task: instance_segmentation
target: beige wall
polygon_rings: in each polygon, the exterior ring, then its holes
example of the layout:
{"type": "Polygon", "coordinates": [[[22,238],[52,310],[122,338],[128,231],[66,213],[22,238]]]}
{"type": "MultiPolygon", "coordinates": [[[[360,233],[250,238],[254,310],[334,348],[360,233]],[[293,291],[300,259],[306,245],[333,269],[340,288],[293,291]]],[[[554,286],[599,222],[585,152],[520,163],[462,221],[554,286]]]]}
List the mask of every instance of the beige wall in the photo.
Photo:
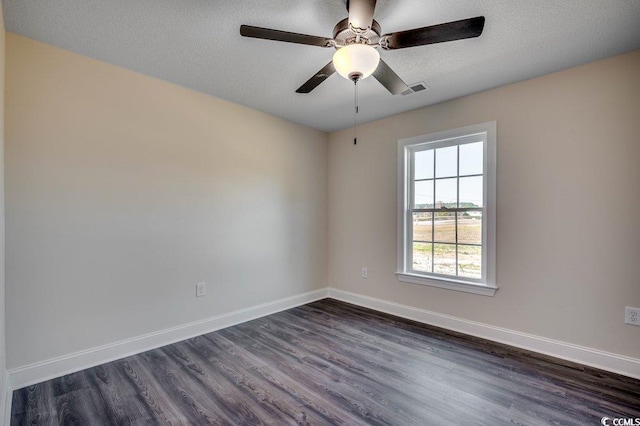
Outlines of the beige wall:
{"type": "Polygon", "coordinates": [[[637,222],[640,146],[640,51],[359,126],[358,146],[352,145],[352,129],[330,134],[327,150],[327,135],[215,98],[48,46],[13,34],[7,34],[6,101],[7,365],[12,368],[327,286],[342,289],[463,318],[634,357],[640,357],[640,328],[622,324],[624,305],[640,306],[640,227],[637,222]],[[403,283],[396,280],[396,143],[398,139],[494,120],[498,122],[498,293],[493,298],[403,283]],[[208,296],[195,299],[194,284],[206,280],[208,296]],[[369,279],[360,279],[360,267],[369,267],[369,279]]]}
{"type": "Polygon", "coordinates": [[[357,146],[352,145],[352,128],[329,135],[329,286],[462,318],[638,358],[640,358],[640,328],[623,324],[625,305],[640,307],[640,74],[640,50],[636,52],[489,91],[360,126],[357,146]],[[399,282],[396,278],[396,151],[398,139],[494,120],[497,121],[498,168],[497,173],[497,282],[500,288],[494,298],[399,282]],[[368,279],[360,279],[360,267],[368,266],[368,279]]]}
{"type": "Polygon", "coordinates": [[[327,135],[259,112],[8,33],[7,37],[6,128],[7,331],[8,367],[13,368],[316,289],[326,287],[327,259],[327,135]],[[207,282],[207,297],[195,299],[195,283],[207,282]]]}
{"type": "MultiPolygon", "coordinates": [[[[5,33],[2,6],[0,3],[0,389],[4,391],[6,382],[6,360],[5,337],[5,230],[4,179],[4,136],[5,132],[4,125],[4,85],[5,63],[5,33]]],[[[4,421],[5,417],[3,400],[0,400],[0,422],[4,421]]],[[[1,393],[0,398],[5,398],[4,393],[1,393]]]]}

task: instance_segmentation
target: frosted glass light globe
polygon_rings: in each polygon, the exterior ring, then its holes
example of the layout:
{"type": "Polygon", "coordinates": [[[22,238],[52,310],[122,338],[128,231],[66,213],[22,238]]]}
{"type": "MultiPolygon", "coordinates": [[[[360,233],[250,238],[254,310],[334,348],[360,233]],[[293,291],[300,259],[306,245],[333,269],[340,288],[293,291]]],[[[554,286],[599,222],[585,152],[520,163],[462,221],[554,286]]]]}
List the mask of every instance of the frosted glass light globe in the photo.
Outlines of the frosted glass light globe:
{"type": "Polygon", "coordinates": [[[337,50],[333,58],[333,63],[338,73],[345,78],[350,80],[359,79],[363,79],[371,75],[376,69],[379,63],[380,55],[376,49],[368,45],[356,43],[348,45],[337,50]]]}

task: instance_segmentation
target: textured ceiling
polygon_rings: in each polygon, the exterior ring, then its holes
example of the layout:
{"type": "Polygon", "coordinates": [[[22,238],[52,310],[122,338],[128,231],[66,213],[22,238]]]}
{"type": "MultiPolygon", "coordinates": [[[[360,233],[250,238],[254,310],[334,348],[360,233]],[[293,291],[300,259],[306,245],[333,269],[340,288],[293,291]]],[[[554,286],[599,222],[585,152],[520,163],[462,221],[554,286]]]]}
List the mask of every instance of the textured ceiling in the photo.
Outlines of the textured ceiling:
{"type": "MultiPolygon", "coordinates": [[[[2,0],[6,29],[21,35],[235,102],[321,130],[331,131],[348,127],[353,123],[354,84],[335,74],[308,95],[296,94],[294,90],[332,59],[333,50],[316,47],[244,38],[239,35],[239,26],[245,24],[330,37],[335,24],[348,15],[343,0],[2,0]]],[[[431,89],[407,96],[392,96],[372,77],[359,83],[360,105],[359,122],[365,122],[630,51],[640,48],[640,0],[378,0],[375,17],[386,33],[484,15],[486,19],[484,34],[478,38],[393,51],[381,51],[382,57],[407,84],[425,81],[431,89]]]]}

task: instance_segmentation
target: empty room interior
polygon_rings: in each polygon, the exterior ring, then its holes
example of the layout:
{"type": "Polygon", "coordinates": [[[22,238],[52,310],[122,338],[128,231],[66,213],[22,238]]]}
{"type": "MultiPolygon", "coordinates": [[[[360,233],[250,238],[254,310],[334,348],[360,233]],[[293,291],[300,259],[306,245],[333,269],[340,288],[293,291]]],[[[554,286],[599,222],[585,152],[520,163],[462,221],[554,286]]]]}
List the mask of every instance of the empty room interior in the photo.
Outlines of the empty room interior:
{"type": "Polygon", "coordinates": [[[1,124],[0,199],[0,422],[7,425],[200,424],[423,425],[640,425],[640,2],[635,0],[498,1],[392,0],[257,0],[225,1],[1,0],[0,39],[1,124]]]}

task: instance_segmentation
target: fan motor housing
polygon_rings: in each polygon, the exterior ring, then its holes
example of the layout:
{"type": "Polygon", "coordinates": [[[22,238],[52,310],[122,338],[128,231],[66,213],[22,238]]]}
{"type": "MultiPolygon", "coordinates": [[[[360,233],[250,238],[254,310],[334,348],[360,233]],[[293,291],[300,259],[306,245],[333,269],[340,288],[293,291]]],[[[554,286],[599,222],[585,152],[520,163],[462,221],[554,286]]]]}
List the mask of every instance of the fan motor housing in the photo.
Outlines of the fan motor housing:
{"type": "MultiPolygon", "coordinates": [[[[345,18],[334,27],[333,33],[333,37],[337,48],[358,42],[357,41],[358,34],[351,30],[349,26],[349,19],[345,18]]],[[[359,34],[360,38],[360,42],[376,47],[380,39],[381,27],[377,21],[373,20],[371,27],[365,33],[359,34]]]]}

